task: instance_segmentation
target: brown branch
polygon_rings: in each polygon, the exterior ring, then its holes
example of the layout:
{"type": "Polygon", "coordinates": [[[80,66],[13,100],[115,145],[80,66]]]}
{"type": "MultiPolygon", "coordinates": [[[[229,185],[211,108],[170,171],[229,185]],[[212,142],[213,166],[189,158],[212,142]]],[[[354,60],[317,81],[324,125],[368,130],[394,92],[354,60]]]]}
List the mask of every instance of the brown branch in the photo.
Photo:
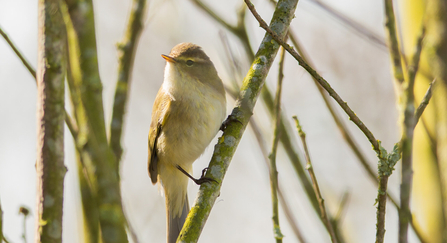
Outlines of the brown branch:
{"type": "Polygon", "coordinates": [[[37,100],[37,158],[36,162],[37,180],[37,211],[35,234],[35,242],[56,243],[62,243],[62,221],[64,178],[66,171],[64,162],[64,83],[66,66],[65,61],[66,45],[64,24],[59,6],[58,0],[44,0],[39,2],[38,6],[39,10],[38,25],[38,58],[37,87],[38,91],[37,100]]]}
{"type": "Polygon", "coordinates": [[[320,211],[320,216],[330,236],[333,243],[337,243],[337,238],[334,232],[334,230],[328,216],[325,208],[324,201],[320,192],[318,184],[315,173],[314,173],[312,164],[310,159],[310,155],[308,149],[306,139],[306,135],[302,129],[298,120],[297,116],[292,116],[295,121],[297,130],[302,142],[307,163],[306,168],[308,170],[310,177],[312,181],[312,184],[319,203],[320,211]]]}
{"type": "Polygon", "coordinates": [[[326,80],[322,77],[304,61],[298,53],[291,47],[282,40],[284,39],[280,37],[270,29],[254,8],[253,4],[247,0],[244,0],[249,8],[249,9],[260,24],[260,27],[267,31],[272,37],[276,41],[282,46],[298,61],[299,65],[303,67],[311,76],[315,78],[318,82],[335,100],[348,115],[351,121],[353,121],[357,126],[365,135],[368,139],[372,145],[374,150],[379,154],[380,152],[378,141],[376,140],[374,136],[365,125],[357,116],[351,109],[332,88],[326,80]]]}

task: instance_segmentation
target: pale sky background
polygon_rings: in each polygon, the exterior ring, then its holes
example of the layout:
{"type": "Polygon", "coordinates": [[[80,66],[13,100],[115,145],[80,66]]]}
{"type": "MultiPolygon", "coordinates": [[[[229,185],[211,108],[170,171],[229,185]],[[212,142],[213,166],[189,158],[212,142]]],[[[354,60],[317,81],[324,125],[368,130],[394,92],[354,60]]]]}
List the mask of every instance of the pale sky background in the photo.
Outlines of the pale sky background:
{"type": "MultiPolygon", "coordinates": [[[[174,45],[181,42],[192,42],[202,46],[214,63],[224,83],[230,84],[230,70],[218,31],[225,32],[233,49],[241,63],[242,77],[246,74],[249,65],[239,41],[187,0],[149,1],[147,21],[137,51],[123,138],[124,154],[121,166],[122,194],[125,210],[141,242],[165,242],[165,218],[164,199],[159,195],[157,186],[152,185],[147,174],[147,138],[153,101],[163,78],[164,61],[159,54],[167,54],[174,45]]],[[[320,73],[345,100],[388,150],[399,138],[398,119],[387,52],[349,30],[309,0],[300,0],[291,26],[320,73]]],[[[375,206],[376,188],[344,142],[309,75],[291,57],[287,55],[283,95],[284,109],[291,123],[291,115],[298,115],[306,134],[315,172],[328,210],[334,216],[343,193],[347,191],[351,194],[341,227],[347,242],[373,242],[375,238],[375,206]]],[[[18,215],[19,206],[24,205],[31,209],[31,216],[26,223],[28,243],[34,239],[36,179],[35,167],[36,145],[36,86],[32,77],[2,38],[0,39],[0,196],[4,219],[4,233],[11,243],[22,242],[22,217],[18,215]]],[[[198,242],[273,242],[270,190],[268,172],[254,136],[248,127],[245,133],[224,180],[221,192],[198,242]]],[[[116,43],[122,39],[131,5],[131,0],[94,0],[100,72],[104,88],[104,105],[107,119],[109,122],[117,74],[117,58],[116,43]]],[[[37,0],[0,0],[0,25],[35,68],[37,61],[37,0]]],[[[299,226],[308,242],[329,242],[329,238],[306,198],[284,151],[280,150],[278,157],[279,179],[299,226]]],[[[68,169],[65,179],[64,223],[63,240],[67,243],[81,242],[82,219],[74,149],[70,134],[66,128],[65,163],[68,169]]],[[[379,36],[384,39],[383,1],[366,0],[358,1],[346,0],[326,1],[333,7],[364,25],[379,36]]],[[[209,5],[228,21],[236,23],[235,11],[243,1],[208,1],[209,5]]],[[[261,127],[270,150],[272,127],[262,103],[258,101],[254,115],[261,127]]],[[[388,203],[386,242],[395,242],[397,238],[397,210],[388,203]]],[[[343,116],[350,129],[374,168],[376,160],[368,140],[343,116]]],[[[247,12],[248,29],[255,52],[265,33],[247,12]]],[[[264,19],[269,22],[274,9],[267,0],[252,1],[264,19]]],[[[280,222],[285,243],[297,241],[281,209],[280,222]]],[[[212,145],[194,165],[194,175],[198,176],[211,157],[212,145]]],[[[398,166],[389,183],[389,190],[397,196],[400,178],[398,166]]],[[[273,92],[276,87],[277,63],[275,63],[266,82],[273,92]]],[[[189,204],[194,202],[198,187],[189,183],[189,204]]],[[[228,113],[235,103],[228,95],[228,113]]],[[[70,103],[67,96],[66,107],[70,111],[70,103]]],[[[417,242],[411,234],[410,242],[417,242]]],[[[296,132],[292,136],[298,142],[296,132]]]]}

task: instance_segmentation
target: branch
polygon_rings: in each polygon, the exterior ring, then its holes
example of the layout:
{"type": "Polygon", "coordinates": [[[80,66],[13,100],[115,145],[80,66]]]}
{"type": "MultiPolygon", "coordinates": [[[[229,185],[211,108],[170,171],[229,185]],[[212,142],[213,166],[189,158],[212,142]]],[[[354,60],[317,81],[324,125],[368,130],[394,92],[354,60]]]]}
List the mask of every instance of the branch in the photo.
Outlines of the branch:
{"type": "MultiPolygon", "coordinates": [[[[297,174],[309,200],[311,203],[315,212],[319,212],[317,200],[312,188],[312,185],[305,172],[297,152],[292,144],[292,138],[288,135],[288,131],[293,131],[290,125],[287,121],[287,116],[282,113],[281,118],[280,131],[281,135],[280,140],[297,174]]],[[[238,37],[243,44],[250,61],[253,61],[254,55],[251,49],[246,28],[245,28],[242,14],[245,13],[245,3],[239,10],[238,26],[244,34],[236,34],[232,29],[231,25],[222,22],[220,17],[209,8],[204,8],[205,5],[199,0],[192,0],[192,1],[202,3],[197,5],[204,10],[212,18],[221,24],[238,37]]],[[[271,116],[273,116],[274,104],[272,93],[267,86],[263,86],[261,93],[261,96],[271,116]]]]}
{"type": "Polygon", "coordinates": [[[389,51],[392,61],[393,72],[395,80],[398,84],[403,84],[404,80],[402,65],[401,60],[401,54],[399,48],[397,37],[395,19],[394,11],[393,6],[393,0],[384,0],[385,10],[385,20],[386,32],[388,41],[389,51]]]}
{"type": "MultiPolygon", "coordinates": [[[[36,73],[34,69],[31,65],[20,52],[15,46],[14,44],[0,27],[0,33],[22,62],[30,73],[34,78],[34,79],[37,83],[36,77],[36,73]]],[[[65,121],[69,130],[73,137],[75,137],[77,133],[76,125],[75,127],[72,122],[71,118],[66,110],[65,111],[65,121]]]]}
{"type": "MultiPolygon", "coordinates": [[[[219,194],[220,189],[223,178],[252,114],[255,105],[266,77],[275,57],[279,47],[278,43],[272,42],[271,36],[267,35],[264,38],[256,55],[253,63],[245,78],[240,92],[240,96],[236,102],[236,106],[233,110],[231,116],[233,117],[216,146],[206,176],[214,179],[220,183],[206,183],[201,185],[198,193],[198,197],[187,218],[179,237],[178,242],[197,242],[212,207],[219,194]],[[233,121],[236,118],[239,122],[233,121]]],[[[282,0],[278,5],[273,16],[271,24],[274,28],[275,32],[284,37],[294,15],[298,0],[282,0]]]]}
{"type": "Polygon", "coordinates": [[[306,138],[305,140],[306,135],[302,129],[298,120],[297,116],[292,117],[295,121],[299,136],[300,136],[303,146],[307,163],[306,167],[308,171],[312,181],[313,187],[319,203],[320,211],[320,216],[330,236],[333,243],[337,243],[337,238],[334,232],[334,230],[330,221],[327,214],[324,203],[324,200],[321,195],[316,177],[313,168],[310,158],[310,156],[307,145],[306,138]]]}
{"type": "Polygon", "coordinates": [[[415,123],[417,124],[429,102],[432,96],[432,91],[434,83],[435,85],[436,79],[434,79],[430,84],[421,102],[416,110],[415,115],[415,119],[416,119],[415,123]]]}
{"type": "Polygon", "coordinates": [[[387,48],[385,41],[360,23],[353,20],[344,15],[340,12],[333,8],[328,5],[320,0],[312,0],[310,1],[314,3],[333,16],[344,24],[349,27],[353,30],[355,30],[355,34],[356,33],[365,38],[373,43],[377,44],[382,50],[387,48]]]}
{"type": "Polygon", "coordinates": [[[272,197],[272,207],[273,215],[272,213],[273,227],[274,237],[277,243],[282,243],[283,236],[281,232],[279,223],[278,202],[278,174],[276,164],[276,158],[278,143],[280,135],[280,130],[279,130],[281,114],[280,108],[281,104],[282,81],[284,76],[283,72],[285,52],[283,47],[280,54],[279,68],[278,81],[276,94],[275,99],[275,114],[273,120],[274,128],[272,146],[272,151],[269,156],[270,161],[269,166],[270,182],[272,197]]]}
{"type": "Polygon", "coordinates": [[[135,55],[140,35],[143,28],[143,19],[145,14],[146,0],[134,0],[133,2],[132,11],[129,18],[127,29],[124,39],[118,46],[119,54],[118,77],[117,85],[115,91],[115,95],[113,107],[112,119],[110,129],[110,139],[109,144],[115,155],[116,159],[117,171],[119,171],[119,164],[122,154],[121,139],[124,121],[125,108],[128,100],[128,96],[135,55]]]}
{"type": "Polygon", "coordinates": [[[373,135],[360,119],[356,115],[351,109],[332,88],[326,80],[322,77],[304,61],[298,53],[291,47],[283,41],[283,38],[279,36],[269,28],[263,19],[259,15],[254,8],[254,7],[251,3],[247,5],[248,7],[260,24],[260,27],[267,31],[271,35],[273,39],[286,49],[298,62],[311,76],[315,78],[318,82],[336,101],[341,107],[348,115],[351,121],[353,121],[365,135],[368,139],[372,145],[376,153],[380,153],[379,145],[378,142],[373,135]]]}
{"type": "Polygon", "coordinates": [[[72,93],[76,93],[80,100],[76,101],[78,105],[75,109],[84,113],[77,114],[78,119],[82,119],[86,127],[82,127],[85,137],[82,137],[83,145],[87,145],[84,149],[83,153],[88,153],[88,161],[90,167],[88,171],[92,178],[93,187],[95,191],[93,196],[96,201],[96,205],[99,218],[99,223],[101,230],[102,241],[105,243],[123,243],[128,242],[125,226],[125,219],[122,208],[120,190],[118,170],[116,172],[116,159],[113,152],[110,148],[107,139],[105,127],[102,93],[102,84],[99,75],[93,9],[92,1],[70,0],[65,0],[66,6],[66,16],[64,19],[66,24],[69,37],[69,50],[70,68],[73,74],[73,89],[72,93]],[[111,235],[109,232],[115,232],[111,235]]]}
{"type": "Polygon", "coordinates": [[[232,25],[227,22],[215,12],[204,3],[200,0],[190,0],[194,3],[201,9],[205,12],[213,19],[224,27],[231,32],[240,39],[245,49],[246,53],[248,57],[251,62],[254,58],[254,54],[250,44],[247,32],[245,25],[245,3],[240,7],[238,11],[238,18],[237,25],[232,25]]]}
{"type": "MultiPolygon", "coordinates": [[[[278,195],[280,200],[281,206],[284,211],[286,218],[291,226],[293,231],[299,242],[304,243],[306,242],[301,231],[298,227],[297,223],[292,216],[292,212],[282,192],[282,187],[280,183],[278,185],[278,195]]],[[[259,146],[265,162],[268,169],[269,163],[268,152],[265,144],[265,140],[255,119],[252,116],[249,123],[252,130],[255,136],[259,146]]],[[[226,88],[227,92],[232,98],[236,99],[238,94],[239,93],[233,92],[226,88]]]]}
{"type": "Polygon", "coordinates": [[[37,180],[37,210],[35,238],[35,242],[56,243],[62,242],[62,217],[63,203],[64,177],[67,170],[64,163],[64,85],[66,65],[65,60],[66,47],[65,30],[58,0],[44,0],[39,2],[38,35],[38,60],[37,83],[38,92],[37,99],[37,158],[36,162],[37,180]]]}
{"type": "Polygon", "coordinates": [[[17,48],[15,46],[4,31],[3,31],[1,27],[0,28],[0,33],[6,41],[8,44],[13,50],[25,66],[34,78],[35,80],[36,78],[36,73],[35,71],[30,64],[17,48]]]}

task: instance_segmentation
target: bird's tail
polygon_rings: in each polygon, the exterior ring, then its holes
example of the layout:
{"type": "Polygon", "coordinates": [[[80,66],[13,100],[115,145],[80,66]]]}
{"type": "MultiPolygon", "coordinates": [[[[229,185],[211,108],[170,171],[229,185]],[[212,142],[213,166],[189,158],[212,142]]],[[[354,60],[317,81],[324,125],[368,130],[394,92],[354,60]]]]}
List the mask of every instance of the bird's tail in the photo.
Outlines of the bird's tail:
{"type": "MultiPolygon", "coordinates": [[[[161,170],[160,176],[162,184],[164,191],[166,202],[167,224],[167,243],[175,243],[186,219],[187,215],[189,212],[189,205],[188,201],[187,194],[188,177],[183,174],[176,168],[172,167],[173,168],[168,167],[161,170]]],[[[187,168],[189,172],[193,168],[187,168]]]]}
{"type": "Polygon", "coordinates": [[[188,198],[186,194],[185,202],[182,211],[180,215],[174,215],[171,211],[170,213],[168,209],[167,216],[167,243],[175,243],[183,226],[184,223],[189,212],[189,207],[188,198]]]}

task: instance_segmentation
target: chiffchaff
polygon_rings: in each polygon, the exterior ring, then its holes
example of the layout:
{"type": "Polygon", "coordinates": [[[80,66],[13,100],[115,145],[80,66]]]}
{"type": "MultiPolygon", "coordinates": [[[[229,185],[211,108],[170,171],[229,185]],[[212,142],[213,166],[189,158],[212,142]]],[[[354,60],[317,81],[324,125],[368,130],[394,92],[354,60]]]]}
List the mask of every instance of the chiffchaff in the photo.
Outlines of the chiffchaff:
{"type": "Polygon", "coordinates": [[[189,211],[189,206],[187,196],[188,177],[184,174],[192,172],[192,164],[204,151],[219,130],[226,114],[226,101],[224,87],[211,60],[199,46],[189,43],[181,43],[174,47],[168,55],[161,55],[167,62],[165,67],[164,80],[153,105],[152,116],[149,134],[149,152],[148,163],[149,175],[153,184],[160,182],[166,199],[167,225],[167,243],[175,243],[189,211]]]}

